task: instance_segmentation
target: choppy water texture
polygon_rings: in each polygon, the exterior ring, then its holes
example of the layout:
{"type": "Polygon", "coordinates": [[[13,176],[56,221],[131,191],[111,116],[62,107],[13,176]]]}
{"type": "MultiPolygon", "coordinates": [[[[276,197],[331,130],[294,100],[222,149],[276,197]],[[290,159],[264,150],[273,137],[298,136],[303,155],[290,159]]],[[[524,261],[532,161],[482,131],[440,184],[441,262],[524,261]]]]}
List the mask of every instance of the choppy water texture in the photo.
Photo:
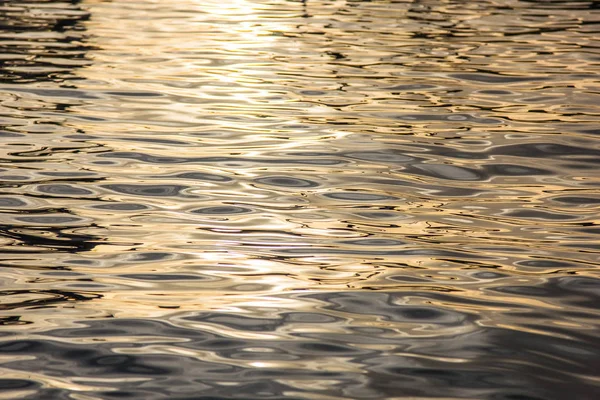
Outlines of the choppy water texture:
{"type": "Polygon", "coordinates": [[[0,1],[1,268],[0,391],[1,399],[316,399],[395,399],[592,400],[598,395],[599,348],[600,70],[600,3],[596,1],[439,0],[403,1],[248,0],[6,1],[0,1]]]}

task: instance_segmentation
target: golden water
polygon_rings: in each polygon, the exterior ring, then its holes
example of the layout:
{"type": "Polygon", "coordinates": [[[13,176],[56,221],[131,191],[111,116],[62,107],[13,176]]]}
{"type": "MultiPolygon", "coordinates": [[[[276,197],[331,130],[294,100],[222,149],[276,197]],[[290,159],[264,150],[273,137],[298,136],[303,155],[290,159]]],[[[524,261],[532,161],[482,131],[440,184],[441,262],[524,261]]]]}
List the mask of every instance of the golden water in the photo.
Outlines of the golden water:
{"type": "Polygon", "coordinates": [[[600,7],[597,1],[435,0],[406,1],[160,0],[88,1],[0,1],[0,222],[1,226],[0,399],[33,399],[497,399],[501,400],[594,399],[600,370],[598,346],[600,165],[600,7]]]}

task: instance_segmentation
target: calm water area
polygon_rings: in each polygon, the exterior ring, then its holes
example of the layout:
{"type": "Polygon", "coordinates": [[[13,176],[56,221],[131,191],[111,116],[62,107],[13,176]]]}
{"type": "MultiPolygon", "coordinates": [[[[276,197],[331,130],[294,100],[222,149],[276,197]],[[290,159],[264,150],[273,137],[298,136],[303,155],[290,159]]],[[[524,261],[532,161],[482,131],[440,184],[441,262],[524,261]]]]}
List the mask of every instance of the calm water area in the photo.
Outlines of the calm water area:
{"type": "Polygon", "coordinates": [[[402,400],[596,400],[600,391],[600,1],[520,0],[169,0],[0,0],[0,399],[55,400],[225,400],[402,400]]]}

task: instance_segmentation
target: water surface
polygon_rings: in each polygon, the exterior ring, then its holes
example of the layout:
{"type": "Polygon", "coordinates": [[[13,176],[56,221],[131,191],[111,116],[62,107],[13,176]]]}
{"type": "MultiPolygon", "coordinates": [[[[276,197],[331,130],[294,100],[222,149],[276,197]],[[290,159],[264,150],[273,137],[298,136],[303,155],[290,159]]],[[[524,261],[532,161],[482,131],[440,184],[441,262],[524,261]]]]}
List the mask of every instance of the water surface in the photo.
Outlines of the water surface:
{"type": "Polygon", "coordinates": [[[493,400],[596,399],[600,366],[598,346],[600,165],[600,6],[597,1],[415,1],[156,0],[60,2],[48,1],[0,1],[0,222],[1,228],[0,397],[4,399],[176,399],[488,399],[493,400]]]}

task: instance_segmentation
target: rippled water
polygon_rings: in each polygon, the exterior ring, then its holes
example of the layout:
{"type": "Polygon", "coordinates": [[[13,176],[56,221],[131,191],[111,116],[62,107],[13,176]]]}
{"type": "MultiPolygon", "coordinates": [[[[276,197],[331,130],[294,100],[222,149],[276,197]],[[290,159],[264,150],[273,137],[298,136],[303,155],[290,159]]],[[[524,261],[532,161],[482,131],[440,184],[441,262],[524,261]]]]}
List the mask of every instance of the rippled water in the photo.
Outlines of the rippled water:
{"type": "Polygon", "coordinates": [[[391,1],[260,0],[6,1],[0,1],[1,270],[0,395],[2,399],[475,399],[515,400],[592,399],[598,394],[600,267],[600,5],[599,1],[435,0],[391,1]]]}

